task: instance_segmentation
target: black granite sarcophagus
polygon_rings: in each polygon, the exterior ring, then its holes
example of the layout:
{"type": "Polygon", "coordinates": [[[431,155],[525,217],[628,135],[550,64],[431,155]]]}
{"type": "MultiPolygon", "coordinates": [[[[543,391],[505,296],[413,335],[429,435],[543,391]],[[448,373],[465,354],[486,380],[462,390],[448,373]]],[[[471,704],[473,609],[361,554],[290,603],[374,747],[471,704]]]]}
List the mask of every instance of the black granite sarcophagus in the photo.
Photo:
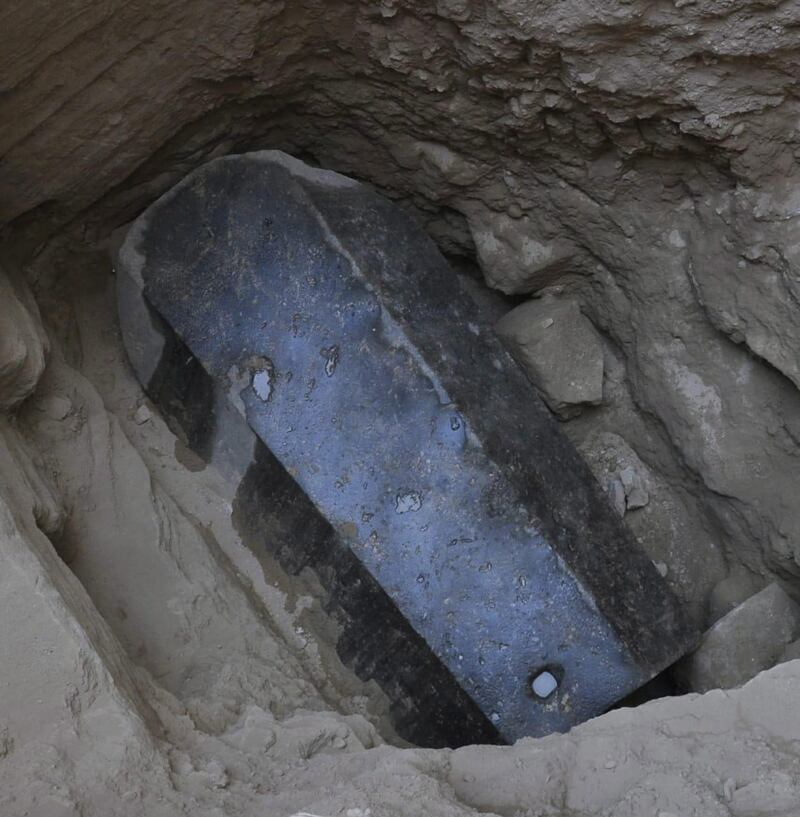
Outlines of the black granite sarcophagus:
{"type": "Polygon", "coordinates": [[[178,426],[194,450],[237,482],[236,521],[292,571],[312,567],[328,590],[330,610],[343,622],[338,652],[363,678],[374,678],[389,694],[400,734],[427,746],[504,740],[561,731],[606,709],[684,653],[694,636],[674,596],[619,518],[527,379],[502,347],[435,247],[406,214],[368,188],[336,174],[310,168],[283,154],[268,152],[218,159],[196,171],[148,209],[131,227],[117,263],[121,325],[132,364],[151,397],[178,426]]]}

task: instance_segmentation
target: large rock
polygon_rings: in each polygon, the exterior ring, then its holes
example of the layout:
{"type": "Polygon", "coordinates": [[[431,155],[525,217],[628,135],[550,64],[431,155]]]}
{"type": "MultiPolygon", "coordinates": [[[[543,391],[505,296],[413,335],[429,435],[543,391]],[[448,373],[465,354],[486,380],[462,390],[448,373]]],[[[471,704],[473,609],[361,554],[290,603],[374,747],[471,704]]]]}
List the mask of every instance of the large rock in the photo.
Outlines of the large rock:
{"type": "MultiPolygon", "coordinates": [[[[535,385],[550,408],[562,418],[568,418],[580,412],[583,405],[599,405],[603,398],[603,351],[600,337],[589,320],[582,314],[577,303],[571,300],[543,299],[530,301],[512,310],[497,323],[495,330],[535,385]]],[[[644,503],[643,494],[632,500],[644,503]]]]}
{"type": "Polygon", "coordinates": [[[281,153],[267,152],[216,160],[189,177],[135,222],[119,254],[119,301],[123,331],[134,367],[156,401],[177,416],[196,452],[238,471],[240,519],[280,552],[275,527],[289,531],[283,545],[297,569],[309,563],[325,576],[333,598],[345,608],[353,624],[340,644],[349,660],[375,673],[394,698],[417,700],[430,714],[407,719],[412,736],[431,742],[434,728],[463,730],[448,741],[463,741],[470,723],[485,737],[493,724],[505,739],[565,729],[603,709],[672,661],[692,642],[682,610],[641,548],[609,506],[587,468],[501,345],[434,246],[402,211],[350,179],[304,165],[281,153]],[[159,325],[163,334],[159,357],[150,336],[159,325]],[[369,599],[357,595],[353,587],[375,587],[369,599]],[[282,514],[264,514],[266,503],[280,506],[282,514]],[[305,554],[295,544],[302,535],[310,542],[305,554]]]}
{"type": "Polygon", "coordinates": [[[793,601],[778,584],[773,583],[731,611],[706,632],[698,648],[679,664],[678,674],[683,684],[691,691],[704,692],[717,688],[727,689],[742,685],[762,671],[770,668],[778,662],[787,646],[800,635],[800,606],[793,601]]]}

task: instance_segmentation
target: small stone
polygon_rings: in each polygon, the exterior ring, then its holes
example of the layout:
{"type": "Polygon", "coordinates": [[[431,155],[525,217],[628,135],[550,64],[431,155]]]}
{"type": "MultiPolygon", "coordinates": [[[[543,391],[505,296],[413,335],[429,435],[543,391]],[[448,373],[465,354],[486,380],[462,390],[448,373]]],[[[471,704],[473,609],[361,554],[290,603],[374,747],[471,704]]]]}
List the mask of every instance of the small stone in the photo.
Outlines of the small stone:
{"type": "Polygon", "coordinates": [[[628,466],[620,471],[619,476],[625,491],[626,504],[627,510],[634,510],[646,506],[649,501],[649,495],[640,476],[633,467],[628,466]]]}
{"type": "Polygon", "coordinates": [[[42,400],[40,404],[41,409],[50,419],[58,421],[64,420],[72,411],[73,407],[72,402],[66,396],[60,395],[50,395],[42,400]]]}
{"type": "Polygon", "coordinates": [[[252,705],[247,708],[243,719],[236,725],[223,734],[221,738],[226,744],[251,754],[258,754],[266,752],[274,745],[277,739],[274,729],[275,722],[273,717],[259,707],[252,705]]]}
{"type": "Polygon", "coordinates": [[[467,20],[470,16],[471,12],[469,0],[437,0],[436,5],[437,14],[448,19],[463,21],[467,20]]]}
{"type": "Polygon", "coordinates": [[[606,490],[612,505],[619,516],[624,516],[626,509],[626,499],[624,486],[619,479],[611,479],[607,484],[606,490]]]}
{"type": "Polygon", "coordinates": [[[134,415],[134,420],[137,425],[142,425],[148,422],[152,417],[152,413],[146,404],[141,404],[138,408],[134,415]]]}
{"type": "Polygon", "coordinates": [[[1,759],[7,756],[13,751],[14,745],[13,739],[10,735],[8,728],[0,728],[0,759],[1,759]]]}
{"type": "Polygon", "coordinates": [[[627,493],[633,486],[636,480],[636,474],[634,470],[630,465],[620,470],[619,477],[627,493]]]}
{"type": "Polygon", "coordinates": [[[564,419],[576,416],[584,405],[597,405],[602,402],[604,365],[602,345],[598,334],[589,320],[581,312],[576,301],[544,299],[529,301],[511,311],[498,322],[496,331],[511,353],[526,372],[551,410],[564,419]]]}
{"type": "Polygon", "coordinates": [[[225,788],[229,782],[229,776],[224,766],[218,760],[211,760],[206,766],[205,771],[211,784],[215,788],[225,788]]]}
{"type": "Polygon", "coordinates": [[[649,502],[649,495],[648,493],[641,484],[637,484],[630,491],[626,493],[626,506],[629,511],[639,509],[645,507],[649,502]]]}
{"type": "Polygon", "coordinates": [[[735,781],[731,778],[727,778],[723,784],[723,799],[729,802],[733,799],[733,796],[736,790],[736,785],[735,781]]]}
{"type": "Polygon", "coordinates": [[[780,660],[788,645],[800,636],[800,608],[777,583],[773,583],[731,611],[705,633],[698,648],[676,666],[677,676],[690,691],[703,693],[716,688],[729,689],[742,685],[763,671],[772,667],[780,660]]]}

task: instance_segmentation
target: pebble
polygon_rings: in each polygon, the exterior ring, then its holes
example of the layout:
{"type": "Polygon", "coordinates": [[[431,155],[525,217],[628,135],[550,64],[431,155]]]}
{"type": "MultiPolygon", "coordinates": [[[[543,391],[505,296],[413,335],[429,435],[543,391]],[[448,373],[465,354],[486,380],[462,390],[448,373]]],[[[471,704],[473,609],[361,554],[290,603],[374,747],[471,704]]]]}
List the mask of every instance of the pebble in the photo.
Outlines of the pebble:
{"type": "Polygon", "coordinates": [[[727,778],[723,784],[723,798],[727,801],[731,801],[736,789],[736,785],[735,781],[731,778],[727,778]]]}
{"type": "Polygon", "coordinates": [[[42,411],[51,419],[58,421],[65,419],[71,412],[73,407],[70,399],[62,395],[51,395],[42,400],[40,406],[42,411]]]}
{"type": "Polygon", "coordinates": [[[152,412],[145,404],[141,404],[138,408],[134,416],[134,420],[138,425],[142,425],[148,422],[152,417],[152,412]]]}

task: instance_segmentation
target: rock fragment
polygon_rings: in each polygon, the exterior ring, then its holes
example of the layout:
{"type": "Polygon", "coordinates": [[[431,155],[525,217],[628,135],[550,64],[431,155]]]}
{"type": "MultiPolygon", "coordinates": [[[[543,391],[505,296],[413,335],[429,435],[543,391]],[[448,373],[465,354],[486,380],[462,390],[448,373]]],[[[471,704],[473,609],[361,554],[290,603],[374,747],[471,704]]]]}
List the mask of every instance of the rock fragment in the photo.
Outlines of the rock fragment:
{"type": "Polygon", "coordinates": [[[472,206],[468,219],[479,262],[489,286],[508,294],[523,294],[535,292],[553,284],[574,271],[575,246],[563,239],[545,236],[535,223],[521,212],[508,215],[495,213],[482,206],[472,206]]]}
{"type": "Polygon", "coordinates": [[[628,466],[620,472],[619,477],[624,489],[626,501],[626,506],[627,510],[635,510],[646,506],[649,501],[649,494],[639,473],[632,466],[628,466]]]}
{"type": "Polygon", "coordinates": [[[511,311],[496,324],[496,331],[514,357],[537,387],[548,406],[563,419],[577,416],[585,405],[597,405],[602,402],[604,364],[601,340],[590,321],[582,314],[577,303],[571,300],[547,299],[528,301],[511,311]]]}
{"type": "Polygon", "coordinates": [[[63,395],[54,394],[47,396],[40,401],[38,407],[48,418],[56,421],[60,421],[66,419],[73,409],[72,403],[69,398],[63,395]]]}
{"type": "Polygon", "coordinates": [[[134,415],[134,420],[137,425],[142,425],[148,422],[152,417],[152,413],[148,406],[144,403],[139,406],[134,415]]]}
{"type": "Polygon", "coordinates": [[[773,583],[740,605],[721,619],[705,633],[698,648],[679,663],[678,678],[690,691],[703,693],[716,688],[728,689],[739,686],[778,663],[787,646],[800,636],[800,608],[777,583],[773,583]]]}

